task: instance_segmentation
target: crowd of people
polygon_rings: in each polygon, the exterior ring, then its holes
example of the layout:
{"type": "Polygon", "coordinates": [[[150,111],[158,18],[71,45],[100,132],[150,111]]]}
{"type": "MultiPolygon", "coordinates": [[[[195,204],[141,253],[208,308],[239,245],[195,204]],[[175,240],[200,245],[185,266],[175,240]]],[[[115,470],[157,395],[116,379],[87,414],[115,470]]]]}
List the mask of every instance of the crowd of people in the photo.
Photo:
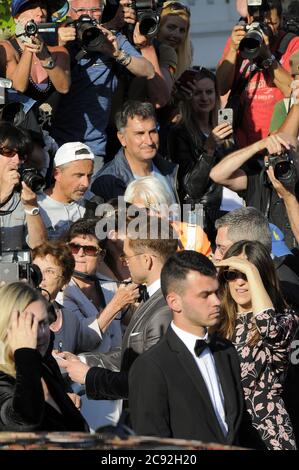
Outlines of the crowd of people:
{"type": "MultiPolygon", "coordinates": [[[[246,0],[235,2],[241,18],[232,31],[215,72],[193,62],[190,35],[191,11],[185,4],[171,0],[150,2],[151,22],[143,22],[142,5],[125,0],[69,0],[67,13],[64,0],[11,0],[11,14],[15,24],[15,35],[0,42],[0,76],[12,81],[0,113],[0,431],[93,431],[124,422],[140,435],[198,440],[264,450],[295,450],[299,441],[298,364],[290,360],[299,330],[299,167],[298,163],[299,113],[299,36],[285,29],[281,0],[263,0],[259,6],[248,6],[246,0]],[[41,23],[53,23],[55,33],[42,33],[41,23]]],[[[298,2],[290,2],[289,15],[299,16],[298,2]]]]}

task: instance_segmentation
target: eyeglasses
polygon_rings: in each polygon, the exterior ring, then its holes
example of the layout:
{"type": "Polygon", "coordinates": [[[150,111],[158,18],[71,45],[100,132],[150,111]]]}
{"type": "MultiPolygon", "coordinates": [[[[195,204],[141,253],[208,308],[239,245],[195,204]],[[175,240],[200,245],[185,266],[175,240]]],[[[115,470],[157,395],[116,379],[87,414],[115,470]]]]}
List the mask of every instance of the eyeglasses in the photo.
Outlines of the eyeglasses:
{"type": "Polygon", "coordinates": [[[102,12],[102,8],[80,8],[76,9],[73,7],[70,8],[75,12],[75,13],[80,15],[89,14],[95,14],[93,15],[101,14],[102,12]]]}
{"type": "Polygon", "coordinates": [[[124,265],[128,264],[129,259],[130,259],[137,256],[144,254],[142,253],[136,253],[138,254],[130,255],[130,256],[123,254],[120,255],[119,258],[124,265]]]}
{"type": "Polygon", "coordinates": [[[8,158],[13,158],[17,153],[18,155],[20,160],[21,160],[25,161],[27,156],[19,152],[18,150],[14,149],[10,149],[6,147],[0,147],[0,154],[8,158]]]}
{"type": "Polygon", "coordinates": [[[70,242],[72,243],[68,243],[68,245],[70,248],[73,254],[78,254],[81,248],[83,251],[84,255],[96,257],[98,254],[103,254],[103,251],[105,250],[102,250],[92,245],[85,245],[83,246],[79,244],[74,243],[70,242]]]}
{"type": "MultiPolygon", "coordinates": [[[[128,264],[128,260],[134,257],[139,256],[144,254],[148,254],[147,253],[143,252],[141,253],[139,253],[132,255],[129,256],[124,254],[124,253],[119,256],[119,258],[123,264],[128,264]]],[[[157,257],[157,256],[151,253],[148,253],[153,257],[157,257]]]]}
{"type": "Polygon", "coordinates": [[[245,281],[247,281],[247,276],[243,273],[239,271],[226,269],[226,270],[223,271],[223,276],[225,280],[229,282],[234,281],[237,279],[241,279],[245,281]]]}
{"type": "Polygon", "coordinates": [[[189,8],[185,5],[182,4],[178,2],[172,2],[172,3],[164,5],[163,9],[168,9],[171,11],[178,11],[182,10],[186,12],[189,16],[191,16],[191,12],[189,8]]]}
{"type": "Polygon", "coordinates": [[[63,277],[62,274],[58,274],[54,269],[50,268],[46,268],[45,270],[41,270],[43,277],[48,277],[50,279],[58,279],[63,277]]]}

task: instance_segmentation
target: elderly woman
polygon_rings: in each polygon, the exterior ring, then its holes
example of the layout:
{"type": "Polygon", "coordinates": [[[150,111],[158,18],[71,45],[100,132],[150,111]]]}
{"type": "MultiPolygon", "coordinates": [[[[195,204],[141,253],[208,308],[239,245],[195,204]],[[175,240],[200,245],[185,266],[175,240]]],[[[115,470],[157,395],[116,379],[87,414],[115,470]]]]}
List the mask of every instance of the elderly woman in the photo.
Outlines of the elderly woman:
{"type": "Polygon", "coordinates": [[[179,237],[181,249],[193,249],[207,256],[211,255],[211,247],[207,236],[199,225],[195,226],[187,221],[176,220],[177,212],[179,208],[177,204],[173,204],[165,185],[157,178],[153,176],[148,176],[132,181],[128,186],[125,192],[124,197],[125,201],[136,206],[148,208],[152,212],[157,215],[172,219],[171,222],[179,237]]]}
{"type": "Polygon", "coordinates": [[[87,427],[81,415],[65,392],[65,386],[56,362],[51,355],[50,334],[46,301],[40,293],[25,283],[19,282],[6,285],[0,288],[1,309],[0,324],[0,339],[2,347],[2,356],[0,362],[0,431],[86,431],[87,427]]]}

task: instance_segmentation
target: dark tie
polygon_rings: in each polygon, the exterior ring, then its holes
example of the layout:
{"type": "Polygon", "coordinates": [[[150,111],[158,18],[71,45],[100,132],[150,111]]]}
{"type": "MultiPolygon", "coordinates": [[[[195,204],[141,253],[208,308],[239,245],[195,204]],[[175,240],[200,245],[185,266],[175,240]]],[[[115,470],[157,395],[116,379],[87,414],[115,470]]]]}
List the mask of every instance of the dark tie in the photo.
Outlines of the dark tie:
{"type": "Polygon", "coordinates": [[[194,351],[196,356],[199,357],[203,351],[203,350],[209,346],[210,342],[208,340],[198,339],[197,339],[195,344],[194,351]]]}
{"type": "Polygon", "coordinates": [[[146,302],[149,298],[149,296],[146,285],[141,284],[141,285],[137,286],[139,287],[139,293],[140,295],[138,301],[141,302],[146,302]]]}

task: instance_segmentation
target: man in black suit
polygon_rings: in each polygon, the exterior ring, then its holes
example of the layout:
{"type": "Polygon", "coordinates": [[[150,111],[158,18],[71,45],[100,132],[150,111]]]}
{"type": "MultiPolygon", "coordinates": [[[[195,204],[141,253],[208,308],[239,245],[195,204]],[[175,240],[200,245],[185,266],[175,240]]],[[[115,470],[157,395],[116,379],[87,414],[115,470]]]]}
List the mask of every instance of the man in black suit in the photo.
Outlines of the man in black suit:
{"type": "Polygon", "coordinates": [[[208,334],[208,329],[218,323],[220,315],[220,301],[217,294],[218,284],[215,267],[210,260],[203,255],[193,251],[182,251],[170,257],[164,265],[161,275],[161,285],[162,291],[173,314],[173,320],[166,333],[159,343],[138,358],[130,369],[129,380],[129,402],[133,429],[137,434],[176,438],[191,439],[224,444],[239,444],[241,427],[245,425],[251,434],[251,428],[244,409],[244,401],[238,357],[232,342],[208,334]]]}
{"type": "Polygon", "coordinates": [[[145,237],[143,233],[141,238],[136,238],[135,226],[131,229],[128,225],[128,232],[124,242],[123,259],[128,266],[134,283],[146,285],[149,299],[141,303],[134,313],[128,325],[123,338],[121,350],[113,351],[106,354],[101,353],[95,354],[89,353],[84,355],[87,364],[82,363],[74,356],[67,353],[62,353],[62,357],[67,357],[67,361],[60,364],[65,368],[74,382],[85,384],[87,397],[91,399],[109,399],[128,398],[128,372],[136,357],[156,344],[167,329],[172,317],[171,311],[167,305],[160,288],[160,274],[163,266],[168,257],[175,253],[178,247],[178,240],[167,222],[157,217],[148,217],[145,221],[146,227],[145,237]],[[153,238],[153,228],[155,224],[157,236],[153,238]],[[117,364],[120,365],[120,371],[117,371],[117,364]]]}

